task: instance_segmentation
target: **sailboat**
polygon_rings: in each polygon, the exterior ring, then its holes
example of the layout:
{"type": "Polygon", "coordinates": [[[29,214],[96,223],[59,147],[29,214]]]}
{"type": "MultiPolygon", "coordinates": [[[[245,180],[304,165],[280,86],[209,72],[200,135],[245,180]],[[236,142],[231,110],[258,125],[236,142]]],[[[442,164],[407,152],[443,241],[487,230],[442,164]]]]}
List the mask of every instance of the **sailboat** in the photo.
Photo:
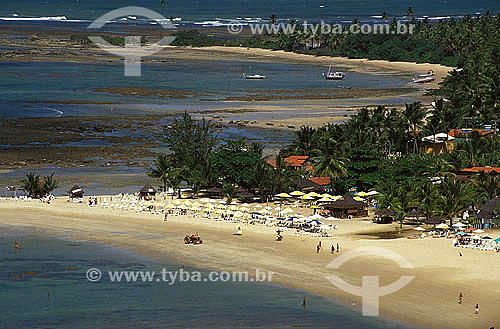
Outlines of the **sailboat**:
{"type": "Polygon", "coordinates": [[[256,80],[265,79],[266,77],[265,75],[257,74],[253,74],[251,73],[252,69],[251,65],[249,69],[249,74],[243,73],[244,78],[247,79],[251,79],[256,80]]]}
{"type": "Polygon", "coordinates": [[[322,74],[326,80],[341,80],[345,77],[345,73],[340,71],[332,71],[332,67],[330,64],[328,72],[322,74]]]}

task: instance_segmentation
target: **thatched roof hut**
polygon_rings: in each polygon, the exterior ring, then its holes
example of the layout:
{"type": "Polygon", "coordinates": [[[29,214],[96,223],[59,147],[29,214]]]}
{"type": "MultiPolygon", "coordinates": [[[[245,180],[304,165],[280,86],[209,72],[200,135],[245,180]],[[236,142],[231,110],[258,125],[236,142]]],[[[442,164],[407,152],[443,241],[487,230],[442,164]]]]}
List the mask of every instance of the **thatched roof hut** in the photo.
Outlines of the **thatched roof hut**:
{"type": "Polygon", "coordinates": [[[392,210],[386,209],[379,209],[375,212],[375,216],[373,222],[376,223],[383,224],[387,224],[392,222],[396,216],[396,212],[392,210]]]}
{"type": "Polygon", "coordinates": [[[425,224],[432,225],[437,225],[442,223],[446,221],[445,220],[439,217],[430,217],[432,218],[425,219],[424,222],[425,224]]]}
{"type": "Polygon", "coordinates": [[[70,198],[83,198],[84,194],[84,190],[78,185],[74,184],[67,192],[68,193],[70,198]]]}
{"type": "Polygon", "coordinates": [[[146,199],[150,199],[156,195],[157,194],[157,190],[149,183],[148,182],[139,192],[139,197],[142,198],[146,199]]]}
{"type": "Polygon", "coordinates": [[[487,224],[491,223],[491,219],[495,216],[496,216],[500,209],[500,200],[499,198],[495,198],[488,201],[482,206],[481,206],[480,210],[477,215],[477,219],[481,220],[482,224],[487,224]]]}
{"type": "Polygon", "coordinates": [[[356,217],[361,217],[369,215],[366,209],[367,205],[363,202],[354,200],[352,196],[347,192],[342,199],[336,201],[325,207],[330,210],[333,215],[335,216],[343,218],[351,216],[356,217]]]}

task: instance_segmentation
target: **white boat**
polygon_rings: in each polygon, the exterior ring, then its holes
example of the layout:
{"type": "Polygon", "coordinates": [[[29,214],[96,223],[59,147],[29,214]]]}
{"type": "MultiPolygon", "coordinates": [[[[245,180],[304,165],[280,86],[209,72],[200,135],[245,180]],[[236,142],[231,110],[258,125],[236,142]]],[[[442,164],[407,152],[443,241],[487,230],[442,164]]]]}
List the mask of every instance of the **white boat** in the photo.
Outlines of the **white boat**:
{"type": "Polygon", "coordinates": [[[345,73],[340,71],[332,71],[331,66],[330,64],[328,72],[322,74],[325,79],[328,80],[341,80],[345,77],[345,73]]]}
{"type": "Polygon", "coordinates": [[[435,77],[433,76],[428,76],[426,77],[418,77],[413,79],[413,82],[416,83],[429,83],[435,81],[435,77]]]}
{"type": "MultiPolygon", "coordinates": [[[[250,74],[243,73],[243,75],[245,79],[254,80],[259,80],[264,79],[267,77],[264,75],[258,74],[254,74],[248,73],[250,74]]],[[[250,69],[249,72],[253,71],[252,70],[252,68],[250,65],[250,69]]]]}
{"type": "Polygon", "coordinates": [[[413,80],[414,83],[427,83],[435,81],[435,79],[434,72],[431,70],[426,73],[417,75],[413,80]]]}

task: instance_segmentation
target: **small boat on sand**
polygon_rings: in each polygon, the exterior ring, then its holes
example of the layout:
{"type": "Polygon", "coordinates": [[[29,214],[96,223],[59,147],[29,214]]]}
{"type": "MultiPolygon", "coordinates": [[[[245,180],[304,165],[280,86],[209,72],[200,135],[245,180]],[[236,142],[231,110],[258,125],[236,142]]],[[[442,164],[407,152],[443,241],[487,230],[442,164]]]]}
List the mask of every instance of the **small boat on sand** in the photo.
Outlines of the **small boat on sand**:
{"type": "Polygon", "coordinates": [[[435,79],[434,72],[431,70],[424,74],[417,75],[413,80],[414,83],[427,83],[435,81],[435,79]]]}
{"type": "Polygon", "coordinates": [[[325,79],[328,80],[341,80],[345,77],[345,73],[340,71],[332,71],[332,68],[330,64],[328,72],[322,74],[325,79]]]}

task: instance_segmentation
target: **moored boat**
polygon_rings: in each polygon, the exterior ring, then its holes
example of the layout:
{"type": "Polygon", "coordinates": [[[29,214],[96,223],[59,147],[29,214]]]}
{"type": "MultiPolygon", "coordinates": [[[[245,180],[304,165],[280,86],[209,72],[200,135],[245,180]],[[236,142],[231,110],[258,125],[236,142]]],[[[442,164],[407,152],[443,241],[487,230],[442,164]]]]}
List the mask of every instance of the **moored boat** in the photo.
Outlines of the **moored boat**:
{"type": "Polygon", "coordinates": [[[332,71],[332,68],[330,64],[328,72],[322,74],[325,79],[328,80],[341,80],[345,77],[345,73],[341,71],[332,71]]]}

